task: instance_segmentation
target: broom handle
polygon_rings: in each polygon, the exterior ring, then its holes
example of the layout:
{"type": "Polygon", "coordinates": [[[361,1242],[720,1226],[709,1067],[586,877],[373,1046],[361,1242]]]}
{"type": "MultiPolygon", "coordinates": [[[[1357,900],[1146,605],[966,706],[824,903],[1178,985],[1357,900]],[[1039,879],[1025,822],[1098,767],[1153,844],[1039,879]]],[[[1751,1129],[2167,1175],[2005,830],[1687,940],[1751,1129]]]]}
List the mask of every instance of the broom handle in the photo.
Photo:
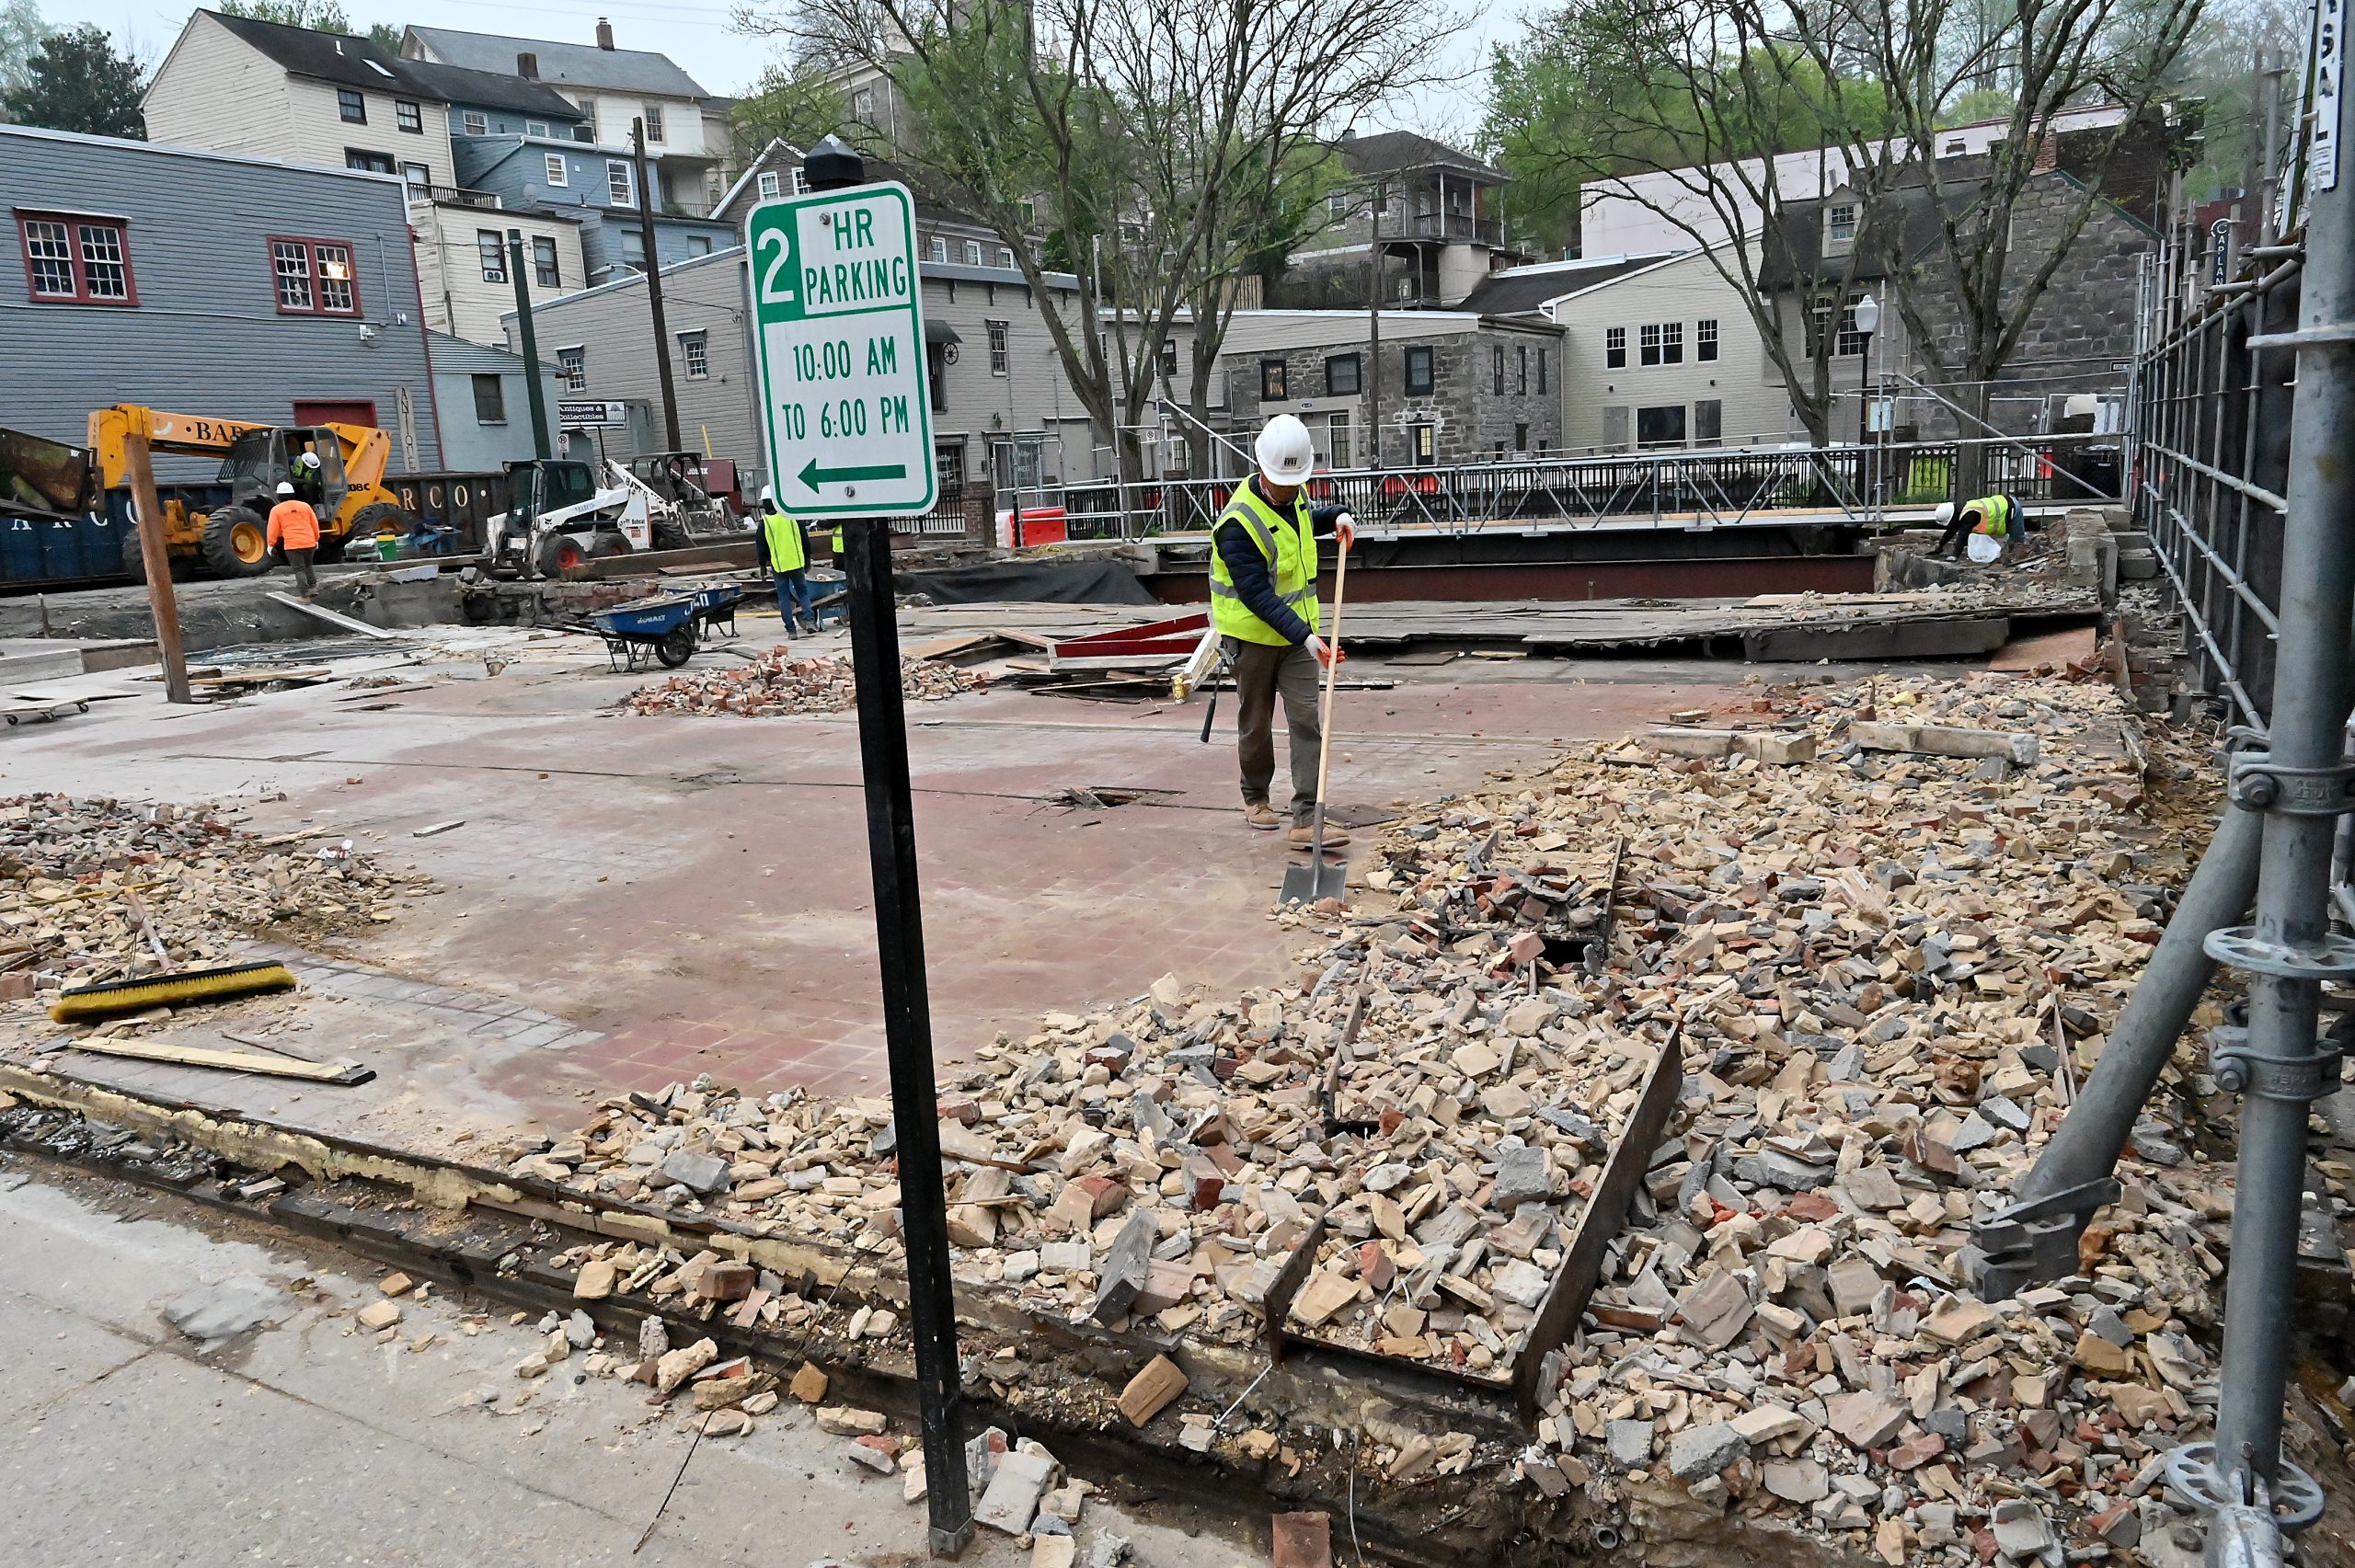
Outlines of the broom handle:
{"type": "Polygon", "coordinates": [[[172,968],[172,962],[167,950],[151,921],[144,904],[136,891],[126,888],[124,894],[143,933],[163,968],[168,970],[172,968]]]}
{"type": "Polygon", "coordinates": [[[1332,706],[1340,653],[1340,634],[1345,594],[1347,550],[1337,551],[1336,591],[1333,609],[1332,634],[1327,645],[1331,661],[1327,664],[1321,706],[1317,802],[1315,809],[1312,840],[1312,862],[1323,864],[1325,820],[1328,790],[1332,706]]]}

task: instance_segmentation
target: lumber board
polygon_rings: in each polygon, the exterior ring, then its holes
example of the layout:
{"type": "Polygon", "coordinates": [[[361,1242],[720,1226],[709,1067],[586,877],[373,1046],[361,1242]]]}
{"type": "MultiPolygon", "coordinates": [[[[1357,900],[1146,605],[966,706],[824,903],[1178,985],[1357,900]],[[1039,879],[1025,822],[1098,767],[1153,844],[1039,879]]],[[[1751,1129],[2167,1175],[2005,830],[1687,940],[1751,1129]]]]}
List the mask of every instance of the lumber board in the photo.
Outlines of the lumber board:
{"type": "Polygon", "coordinates": [[[380,641],[403,640],[400,635],[341,614],[282,591],[273,591],[266,595],[270,601],[348,632],[380,641]]]}
{"type": "Polygon", "coordinates": [[[374,1070],[350,1062],[322,1063],[251,1052],[229,1051],[127,1037],[90,1036],[73,1040],[70,1048],[110,1057],[258,1074],[350,1086],[373,1081],[374,1070]]]}

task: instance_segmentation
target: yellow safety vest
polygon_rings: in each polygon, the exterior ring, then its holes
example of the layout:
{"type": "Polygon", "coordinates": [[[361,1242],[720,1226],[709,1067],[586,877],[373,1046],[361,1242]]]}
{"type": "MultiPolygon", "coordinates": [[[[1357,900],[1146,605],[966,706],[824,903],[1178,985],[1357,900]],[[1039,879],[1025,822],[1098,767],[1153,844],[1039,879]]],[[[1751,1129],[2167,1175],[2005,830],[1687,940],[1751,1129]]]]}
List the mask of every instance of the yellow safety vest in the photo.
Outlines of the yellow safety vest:
{"type": "Polygon", "coordinates": [[[843,526],[838,524],[832,530],[830,541],[833,553],[839,559],[844,555],[844,533],[843,526]]]}
{"type": "Polygon", "coordinates": [[[1217,531],[1232,523],[1242,525],[1269,563],[1275,593],[1313,629],[1320,628],[1317,591],[1318,551],[1304,492],[1295,496],[1290,518],[1281,515],[1258,494],[1255,482],[1247,477],[1236,489],[1213,527],[1211,564],[1212,617],[1213,627],[1223,635],[1262,645],[1287,646],[1290,640],[1255,614],[1238,596],[1230,571],[1216,546],[1217,531]]]}
{"type": "Polygon", "coordinates": [[[771,511],[763,519],[763,530],[769,567],[775,572],[783,573],[804,569],[808,566],[806,548],[800,526],[783,511],[771,511]]]}
{"type": "Polygon", "coordinates": [[[2014,503],[2008,496],[1999,494],[1981,498],[1967,504],[1965,510],[1966,516],[1976,512],[1978,520],[1972,530],[2000,541],[2005,539],[2011,531],[2016,513],[2014,503]]]}

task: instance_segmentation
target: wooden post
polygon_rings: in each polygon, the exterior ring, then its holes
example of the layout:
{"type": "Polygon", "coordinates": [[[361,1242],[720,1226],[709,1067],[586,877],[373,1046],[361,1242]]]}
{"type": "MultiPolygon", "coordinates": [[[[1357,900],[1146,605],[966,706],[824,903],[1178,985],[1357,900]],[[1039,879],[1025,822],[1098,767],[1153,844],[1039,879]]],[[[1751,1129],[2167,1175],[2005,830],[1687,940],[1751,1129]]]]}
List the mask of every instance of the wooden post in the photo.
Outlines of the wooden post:
{"type": "Polygon", "coordinates": [[[155,488],[149,442],[144,433],[134,431],[125,437],[125,455],[131,481],[142,555],[158,647],[164,668],[167,703],[185,704],[192,703],[165,533],[163,515],[155,488]]]}

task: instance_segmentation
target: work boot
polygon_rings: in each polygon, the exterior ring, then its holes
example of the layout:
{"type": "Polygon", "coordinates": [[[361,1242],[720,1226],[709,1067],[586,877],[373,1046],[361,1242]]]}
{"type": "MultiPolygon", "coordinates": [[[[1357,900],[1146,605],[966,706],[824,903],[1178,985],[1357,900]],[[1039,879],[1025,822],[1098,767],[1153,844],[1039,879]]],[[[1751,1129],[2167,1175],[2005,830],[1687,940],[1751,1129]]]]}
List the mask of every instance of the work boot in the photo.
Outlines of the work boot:
{"type": "MultiPolygon", "coordinates": [[[[1294,825],[1289,835],[1289,844],[1292,849],[1305,851],[1313,849],[1315,830],[1310,822],[1294,825]]],[[[1328,822],[1325,830],[1323,841],[1325,849],[1332,849],[1346,845],[1350,841],[1350,835],[1338,826],[1328,822]]]]}
{"type": "Polygon", "coordinates": [[[1272,830],[1281,826],[1281,819],[1266,801],[1246,803],[1244,814],[1246,824],[1255,830],[1272,830]]]}

